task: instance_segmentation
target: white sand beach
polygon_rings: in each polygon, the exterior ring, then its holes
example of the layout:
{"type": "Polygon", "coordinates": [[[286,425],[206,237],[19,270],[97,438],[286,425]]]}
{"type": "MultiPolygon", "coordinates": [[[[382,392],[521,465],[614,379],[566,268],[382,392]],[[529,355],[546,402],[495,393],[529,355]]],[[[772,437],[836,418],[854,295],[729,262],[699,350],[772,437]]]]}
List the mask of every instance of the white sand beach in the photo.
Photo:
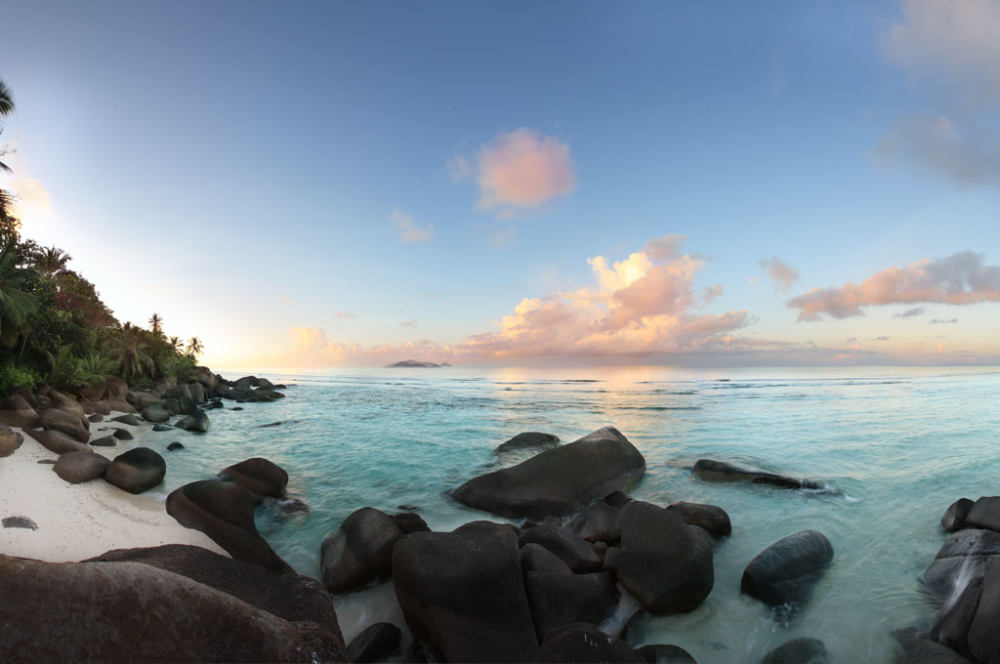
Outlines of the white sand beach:
{"type": "MultiPolygon", "coordinates": [[[[0,528],[0,553],[54,562],[75,561],[99,555],[109,550],[120,548],[150,547],[173,543],[195,545],[226,555],[224,551],[203,533],[183,526],[165,511],[164,495],[153,490],[147,494],[133,495],[110,484],[100,478],[80,484],[67,483],[55,473],[51,464],[41,464],[37,461],[59,457],[25,433],[24,442],[11,456],[0,458],[0,518],[23,515],[37,524],[37,528],[0,528]]],[[[97,430],[107,425],[127,429],[135,438],[112,447],[93,447],[94,451],[111,459],[128,449],[142,445],[144,435],[152,429],[146,422],[136,426],[113,422],[92,425],[92,439],[107,434],[97,430]]]]}

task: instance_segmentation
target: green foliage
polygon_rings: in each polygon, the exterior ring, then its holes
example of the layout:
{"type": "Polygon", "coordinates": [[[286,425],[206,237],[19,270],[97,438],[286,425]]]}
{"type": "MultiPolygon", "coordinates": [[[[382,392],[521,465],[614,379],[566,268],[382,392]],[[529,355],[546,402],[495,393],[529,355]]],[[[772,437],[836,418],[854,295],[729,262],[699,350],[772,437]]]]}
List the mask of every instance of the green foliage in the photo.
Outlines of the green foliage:
{"type": "Polygon", "coordinates": [[[193,357],[185,355],[175,355],[167,364],[165,368],[164,375],[176,378],[179,383],[188,382],[195,380],[196,376],[195,370],[196,362],[193,357]]]}
{"type": "Polygon", "coordinates": [[[37,309],[37,299],[28,291],[31,286],[34,275],[32,271],[20,266],[21,254],[17,243],[9,243],[0,250],[0,344],[11,346],[26,329],[29,316],[37,309]]]}
{"type": "Polygon", "coordinates": [[[47,353],[50,370],[46,381],[53,386],[60,389],[74,390],[91,383],[92,377],[84,368],[81,360],[73,355],[71,346],[67,345],[59,348],[56,354],[47,353]]]}
{"type": "Polygon", "coordinates": [[[0,366],[0,394],[5,394],[17,389],[22,388],[33,390],[43,382],[42,378],[36,370],[30,367],[19,364],[12,361],[9,361],[0,366]]]}

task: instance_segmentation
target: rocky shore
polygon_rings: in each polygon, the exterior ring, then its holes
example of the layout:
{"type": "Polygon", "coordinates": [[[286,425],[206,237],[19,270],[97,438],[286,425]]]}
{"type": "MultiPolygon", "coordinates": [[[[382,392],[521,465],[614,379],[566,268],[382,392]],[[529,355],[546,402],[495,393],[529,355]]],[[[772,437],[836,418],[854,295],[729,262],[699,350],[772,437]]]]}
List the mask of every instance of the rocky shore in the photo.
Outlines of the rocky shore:
{"type": "MultiPolygon", "coordinates": [[[[657,505],[627,495],[642,480],[647,462],[626,436],[609,426],[564,445],[552,435],[525,432],[498,446],[498,456],[514,449],[527,460],[470,479],[450,491],[451,498],[484,514],[449,532],[432,531],[416,511],[387,512],[361,505],[322,541],[320,580],[296,574],[257,531],[253,513],[269,500],[286,510],[306,510],[306,504],[287,498],[288,472],[265,458],[254,458],[212,471],[218,476],[180,486],[159,503],[157,518],[170,522],[171,540],[150,543],[137,538],[87,555],[52,557],[7,550],[0,557],[0,593],[20,601],[0,604],[0,661],[314,661],[695,662],[681,646],[669,643],[642,643],[635,627],[645,617],[689,613],[702,605],[716,587],[715,549],[735,532],[728,513],[719,506],[683,501],[657,505]],[[345,643],[334,605],[350,593],[375,587],[386,588],[401,612],[399,624],[374,621],[345,643]]],[[[105,446],[153,426],[210,431],[209,413],[226,399],[248,402],[280,399],[280,387],[250,376],[233,382],[199,369],[198,382],[136,390],[110,380],[104,392],[74,397],[52,391],[11,396],[0,405],[0,454],[21,456],[33,444],[51,465],[30,462],[34,471],[75,488],[102,486],[124,505],[132,505],[161,483],[168,458],[141,444],[115,456],[105,446]]],[[[994,628],[1000,591],[1000,498],[956,501],[941,520],[950,537],[922,579],[938,614],[935,626],[899,630],[896,662],[1000,662],[1000,633],[994,628]]],[[[771,544],[746,561],[738,591],[767,611],[780,631],[806,611],[837,554],[818,522],[813,529],[776,533],[771,544]]],[[[695,481],[764,484],[770,488],[817,492],[824,483],[702,458],[691,468],[695,481]]],[[[819,638],[794,638],[762,657],[760,663],[837,661],[819,638]]],[[[2,502],[5,531],[38,527],[28,511],[10,513],[2,502]]]]}

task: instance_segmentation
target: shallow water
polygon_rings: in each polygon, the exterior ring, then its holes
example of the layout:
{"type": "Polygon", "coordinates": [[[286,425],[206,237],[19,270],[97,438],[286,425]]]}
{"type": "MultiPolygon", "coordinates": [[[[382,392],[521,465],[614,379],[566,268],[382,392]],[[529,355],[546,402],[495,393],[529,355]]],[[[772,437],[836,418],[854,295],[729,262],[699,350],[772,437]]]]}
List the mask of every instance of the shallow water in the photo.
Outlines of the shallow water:
{"type": "MultiPolygon", "coordinates": [[[[259,373],[289,385],[286,399],[272,404],[245,404],[245,411],[211,410],[212,430],[205,437],[181,432],[150,434],[184,442],[188,449],[168,455],[167,491],[252,456],[265,456],[290,472],[290,492],[311,504],[311,513],[286,519],[268,509],[258,511],[258,527],[279,554],[302,573],[318,577],[320,542],[350,513],[366,504],[388,511],[413,504],[434,530],[449,530],[467,521],[491,517],[453,503],[443,492],[488,469],[515,462],[516,456],[498,460],[493,448],[520,431],[554,432],[566,442],[611,423],[638,447],[647,461],[646,475],[631,495],[660,504],[681,500],[718,504],[730,514],[734,533],[715,548],[715,588],[700,609],[684,615],[642,620],[643,643],[675,643],[690,651],[701,664],[756,662],[770,649],[798,635],[822,638],[837,662],[883,662],[892,659],[892,630],[913,624],[927,625],[932,615],[916,581],[944,540],[937,521],[956,498],[1000,494],[1000,371],[977,369],[817,369],[688,371],[659,368],[541,369],[351,369],[311,374],[259,373]],[[833,543],[836,561],[817,586],[810,604],[788,625],[778,622],[760,603],[739,594],[740,575],[747,562],[772,542],[803,528],[820,529],[833,543]],[[700,457],[728,460],[829,484],[829,492],[792,491],[764,486],[706,483],[691,477],[690,466],[700,457]]],[[[376,619],[400,620],[389,585],[336,599],[347,638],[376,619]]]]}

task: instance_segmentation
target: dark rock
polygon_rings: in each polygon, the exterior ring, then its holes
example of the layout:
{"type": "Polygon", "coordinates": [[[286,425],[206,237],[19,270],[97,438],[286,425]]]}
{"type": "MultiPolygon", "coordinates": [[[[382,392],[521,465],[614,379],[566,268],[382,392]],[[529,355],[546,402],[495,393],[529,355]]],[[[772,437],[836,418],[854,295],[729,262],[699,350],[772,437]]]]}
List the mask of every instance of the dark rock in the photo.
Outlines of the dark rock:
{"type": "Polygon", "coordinates": [[[704,459],[700,459],[694,464],[693,471],[696,476],[705,481],[728,482],[745,481],[757,484],[766,484],[781,488],[802,489],[820,489],[824,486],[817,482],[783,476],[772,473],[741,468],[726,462],[704,459]]]}
{"type": "Polygon", "coordinates": [[[933,640],[944,645],[964,655],[969,655],[968,635],[975,616],[981,597],[984,579],[983,575],[978,575],[969,579],[963,589],[956,588],[957,596],[950,597],[941,607],[930,635],[933,640]]]}
{"type": "Polygon", "coordinates": [[[57,390],[51,390],[47,395],[51,399],[52,407],[61,410],[72,413],[84,419],[86,414],[83,408],[76,399],[68,395],[57,390]]]}
{"type": "Polygon", "coordinates": [[[913,627],[893,632],[893,636],[902,648],[902,652],[898,654],[893,664],[970,664],[969,660],[945,646],[935,642],[913,627]]]}
{"type": "Polygon", "coordinates": [[[97,446],[108,447],[117,445],[117,438],[112,435],[107,435],[90,441],[90,446],[97,446]]]}
{"type": "Polygon", "coordinates": [[[106,380],[106,392],[108,397],[126,400],[128,393],[128,386],[126,382],[120,378],[108,377],[106,380]]]}
{"type": "Polygon", "coordinates": [[[970,579],[983,576],[986,564],[991,558],[1000,554],[1000,532],[984,529],[963,529],[948,537],[937,554],[934,560],[923,574],[921,580],[927,591],[939,601],[944,601],[949,597],[957,596],[962,590],[958,585],[970,579]]]}
{"type": "Polygon", "coordinates": [[[224,404],[220,400],[216,399],[205,403],[202,408],[205,410],[219,409],[224,408],[224,404]]]}
{"type": "Polygon", "coordinates": [[[496,453],[503,453],[513,451],[528,449],[544,449],[554,447],[561,441],[557,436],[551,434],[535,432],[524,432],[517,435],[503,443],[496,448],[496,453]]]}
{"type": "Polygon", "coordinates": [[[102,416],[102,418],[109,415],[111,411],[110,405],[106,399],[96,401],[91,401],[90,405],[95,411],[93,414],[102,416]]]}
{"type": "Polygon", "coordinates": [[[146,447],[138,447],[129,450],[117,456],[107,468],[105,475],[106,480],[111,484],[131,493],[138,494],[159,485],[162,481],[166,472],[166,465],[164,459],[155,451],[146,447]]]}
{"type": "Polygon", "coordinates": [[[90,438],[89,427],[90,423],[86,416],[57,408],[48,408],[41,412],[41,424],[44,429],[63,433],[85,444],[90,438]]]}
{"type": "Polygon", "coordinates": [[[704,529],[712,536],[716,538],[730,535],[732,530],[730,519],[727,513],[722,509],[713,505],[683,502],[678,502],[668,505],[667,509],[678,513],[684,521],[690,525],[698,526],[704,529]]]}
{"type": "Polygon", "coordinates": [[[646,660],[624,642],[606,635],[593,625],[584,623],[577,623],[554,630],[547,634],[541,647],[537,661],[545,663],[561,664],[634,663],[645,664],[646,660]]]}
{"type": "Polygon", "coordinates": [[[985,528],[996,531],[1000,531],[1000,496],[993,496],[989,497],[980,497],[970,508],[964,520],[968,526],[978,528],[985,528]]]}
{"type": "Polygon", "coordinates": [[[188,415],[174,423],[175,427],[194,432],[201,433],[207,432],[210,424],[210,420],[204,411],[199,410],[193,415],[188,415]]]}
{"type": "Polygon", "coordinates": [[[239,406],[231,408],[232,411],[240,411],[244,410],[243,407],[239,406]]]}
{"type": "Polygon", "coordinates": [[[96,412],[88,416],[88,420],[92,423],[99,423],[104,420],[104,416],[101,414],[96,412]]]}
{"type": "Polygon", "coordinates": [[[198,382],[187,383],[191,399],[197,404],[203,403],[206,399],[204,387],[198,382]]]}
{"type": "Polygon", "coordinates": [[[803,530],[788,536],[771,545],[755,557],[746,567],[741,580],[741,591],[774,607],[788,605],[793,608],[807,601],[814,585],[833,559],[833,549],[828,539],[816,530],[803,530]]]}
{"type": "Polygon", "coordinates": [[[160,404],[162,400],[158,393],[142,390],[130,390],[128,395],[127,400],[133,407],[140,411],[145,410],[147,407],[160,404]]]}
{"type": "Polygon", "coordinates": [[[523,572],[539,572],[549,574],[556,574],[573,575],[572,569],[558,556],[539,544],[529,542],[520,548],[520,561],[523,572]]]}
{"type": "Polygon", "coordinates": [[[80,387],[79,392],[82,397],[91,402],[104,399],[107,393],[107,388],[105,383],[102,378],[96,385],[80,387]]]}
{"type": "Polygon", "coordinates": [[[539,641],[551,630],[575,623],[600,624],[612,614],[617,604],[619,596],[615,581],[610,574],[603,572],[587,574],[574,574],[535,572],[527,571],[524,575],[524,582],[539,641]]]}
{"type": "Polygon", "coordinates": [[[392,555],[393,582],[398,600],[415,639],[426,643],[447,662],[493,661],[500,662],[539,661],[538,644],[522,577],[515,531],[511,526],[481,521],[467,524],[450,533],[420,532],[404,535],[395,544],[392,555]]]}
{"type": "Polygon", "coordinates": [[[599,572],[602,568],[603,562],[601,558],[587,542],[566,528],[541,525],[527,530],[519,539],[520,546],[532,543],[541,545],[556,555],[566,563],[574,573],[599,572]]]}
{"type": "Polygon", "coordinates": [[[592,542],[601,541],[614,544],[620,540],[621,534],[620,520],[621,516],[620,509],[612,506],[603,501],[594,503],[585,507],[568,522],[567,527],[585,540],[592,542]]]}
{"type": "Polygon", "coordinates": [[[644,472],[645,464],[643,457],[622,434],[612,427],[605,427],[569,444],[545,451],[517,465],[474,478],[452,492],[453,497],[463,504],[507,517],[540,519],[550,515],[560,516],[574,512],[588,502],[611,491],[627,487],[639,480],[644,472]]]}
{"type": "MultiPolygon", "coordinates": [[[[128,414],[135,412],[135,408],[124,399],[112,398],[108,398],[100,402],[94,402],[95,409],[100,404],[104,404],[109,411],[115,411],[128,414]]],[[[103,410],[98,410],[98,412],[103,412],[103,410]]]]}
{"type": "Polygon", "coordinates": [[[204,661],[289,662],[347,661],[342,639],[312,621],[290,622],[212,587],[152,565],[127,562],[50,563],[0,555],[0,597],[17,597],[17,602],[0,602],[0,662],[200,662],[204,661]],[[68,628],[67,620],[82,628],[68,628]],[[51,638],[37,638],[36,634],[49,634],[51,638]]]}
{"type": "Polygon", "coordinates": [[[279,466],[264,458],[255,457],[228,467],[221,472],[219,476],[224,479],[236,482],[256,494],[278,498],[283,497],[288,480],[288,473],[279,466]]]}
{"type": "Polygon", "coordinates": [[[986,564],[980,596],[968,634],[968,649],[973,659],[985,662],[1000,662],[1000,558],[994,557],[986,564]]]}
{"type": "Polygon", "coordinates": [[[177,412],[190,416],[194,416],[200,411],[197,402],[192,398],[187,396],[183,396],[175,400],[177,412]]]}
{"type": "Polygon", "coordinates": [[[53,468],[57,475],[64,480],[71,483],[77,483],[89,481],[103,476],[107,468],[111,462],[104,456],[87,451],[75,451],[61,455],[53,468]]]}
{"type": "Polygon", "coordinates": [[[603,502],[613,507],[621,508],[633,500],[629,496],[621,491],[615,491],[604,497],[603,502]]]}
{"type": "Polygon", "coordinates": [[[141,423],[139,419],[133,414],[126,414],[110,418],[112,419],[110,420],[116,422],[133,426],[139,426],[141,423]]]}
{"type": "Polygon", "coordinates": [[[820,640],[812,638],[797,638],[787,642],[771,651],[761,660],[760,664],[829,664],[830,660],[825,644],[820,640]]]}
{"type": "Polygon", "coordinates": [[[25,432],[45,447],[51,451],[61,455],[67,452],[76,451],[90,451],[88,446],[61,432],[57,431],[50,431],[35,429],[26,429],[25,432]]]}
{"type": "Polygon", "coordinates": [[[174,429],[172,426],[161,424],[156,424],[152,427],[152,431],[157,432],[162,432],[171,431],[174,429]]]}
{"type": "Polygon", "coordinates": [[[11,455],[20,446],[22,439],[19,438],[19,434],[6,425],[0,424],[0,457],[6,457],[11,455]]]}
{"type": "Polygon", "coordinates": [[[141,414],[146,421],[153,423],[159,423],[166,422],[170,417],[170,413],[165,408],[160,405],[149,405],[142,409],[141,414]]]}
{"type": "MultiPolygon", "coordinates": [[[[37,530],[38,526],[32,519],[24,516],[13,516],[9,517],[4,517],[0,523],[5,528],[21,528],[33,530],[37,530]]],[[[0,560],[4,557],[0,554],[0,560]]],[[[12,595],[8,595],[9,598],[12,595]]],[[[5,630],[0,630],[1,632],[5,630]]]]}
{"type": "Polygon", "coordinates": [[[231,555],[234,559],[249,562],[280,571],[291,569],[270,547],[257,531],[253,519],[254,498],[248,490],[234,483],[217,480],[203,480],[187,484],[172,492],[167,498],[166,511],[183,525],[203,532],[231,555]]]}
{"type": "Polygon", "coordinates": [[[424,520],[418,514],[409,511],[396,514],[392,517],[397,526],[401,529],[404,534],[414,532],[428,532],[430,529],[424,520]]]}
{"type": "Polygon", "coordinates": [[[366,507],[353,512],[338,529],[327,535],[322,544],[321,553],[322,582],[333,594],[358,589],[377,579],[391,575],[393,546],[404,533],[391,517],[374,508],[366,507]]]}
{"type": "Polygon", "coordinates": [[[41,459],[36,462],[37,464],[48,465],[53,465],[58,462],[57,461],[56,459],[41,459]]]}
{"type": "Polygon", "coordinates": [[[12,395],[0,401],[0,423],[13,427],[18,427],[26,429],[30,428],[34,428],[40,425],[40,418],[38,414],[25,398],[19,395],[12,395]]]}
{"type": "Polygon", "coordinates": [[[131,440],[135,437],[127,430],[120,428],[115,428],[114,430],[113,437],[119,440],[131,440]]]}
{"type": "Polygon", "coordinates": [[[169,443],[166,449],[169,451],[172,451],[184,449],[184,445],[177,441],[169,443]]]}
{"type": "Polygon", "coordinates": [[[667,614],[690,611],[700,605],[711,591],[714,584],[713,541],[704,529],[686,524],[677,513],[642,501],[631,501],[622,510],[622,534],[620,547],[609,548],[605,558],[605,568],[612,570],[624,587],[637,598],[646,610],[656,614],[667,614]]]}
{"type": "Polygon", "coordinates": [[[348,660],[356,664],[364,664],[384,661],[399,651],[401,639],[401,630],[391,623],[381,622],[369,626],[354,638],[347,648],[348,660]]]}
{"type": "Polygon", "coordinates": [[[274,422],[261,425],[257,428],[270,428],[277,427],[283,424],[283,422],[279,421],[275,422],[274,422]]]}
{"type": "Polygon", "coordinates": [[[636,652],[649,664],[697,664],[696,660],[685,650],[679,646],[667,644],[649,644],[636,649],[636,652]]]}
{"type": "Polygon", "coordinates": [[[302,500],[294,498],[286,498],[288,499],[278,500],[277,504],[283,513],[287,514],[304,513],[308,513],[310,510],[309,506],[302,500]]]}

